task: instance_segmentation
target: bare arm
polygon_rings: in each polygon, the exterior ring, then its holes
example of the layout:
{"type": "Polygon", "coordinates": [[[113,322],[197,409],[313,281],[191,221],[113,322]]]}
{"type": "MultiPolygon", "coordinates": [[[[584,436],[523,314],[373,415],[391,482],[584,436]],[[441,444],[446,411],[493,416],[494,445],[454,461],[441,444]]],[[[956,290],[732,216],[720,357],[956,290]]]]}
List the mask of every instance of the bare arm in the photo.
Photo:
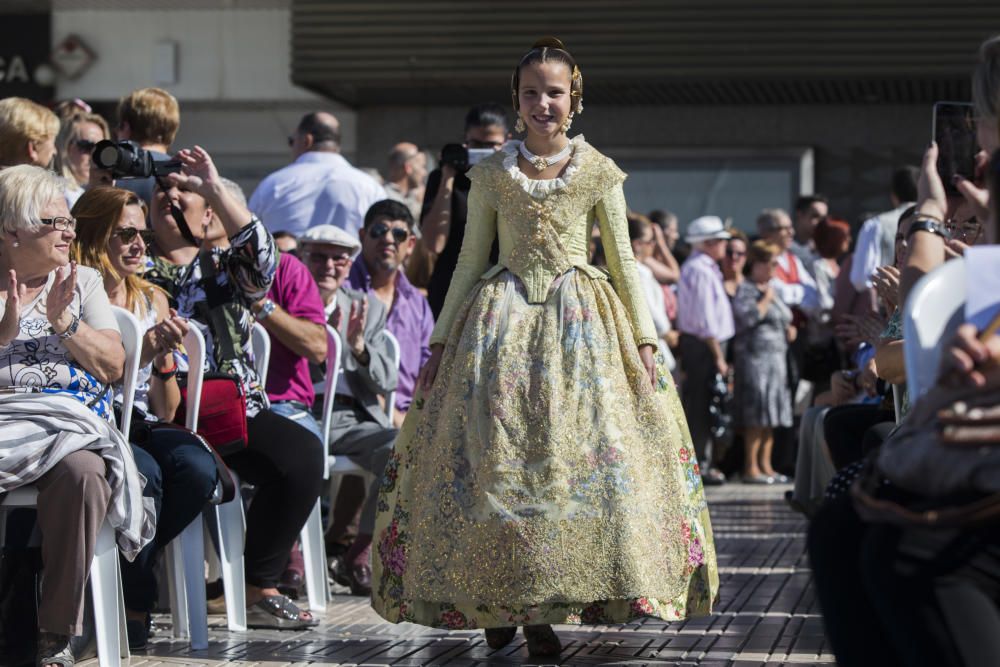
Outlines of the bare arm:
{"type": "MultiPolygon", "coordinates": [[[[314,364],[319,364],[326,360],[327,353],[327,339],[325,326],[303,318],[299,318],[290,314],[280,306],[276,306],[273,312],[260,322],[266,330],[297,355],[304,357],[314,364]]],[[[259,313],[263,304],[263,300],[252,305],[251,310],[255,315],[259,313]]]]}
{"type": "MultiPolygon", "coordinates": [[[[181,344],[187,332],[187,322],[170,309],[165,295],[157,290],[153,297],[153,306],[157,314],[157,323],[146,332],[143,340],[142,365],[152,363],[154,371],[166,373],[176,370],[176,363],[173,353],[181,344]]],[[[155,372],[150,379],[150,386],[148,394],[149,410],[163,421],[172,421],[180,404],[181,396],[175,375],[165,378],[157,377],[155,372]]]]}
{"type": "MultiPolygon", "coordinates": [[[[920,278],[945,262],[945,240],[936,234],[924,231],[917,231],[908,238],[909,254],[906,264],[901,270],[899,303],[905,304],[911,289],[920,278]]],[[[947,213],[947,201],[943,185],[937,172],[938,147],[933,143],[925,152],[918,187],[918,204],[917,215],[943,222],[947,213]]]]}
{"type": "Polygon", "coordinates": [[[662,284],[674,284],[680,280],[680,269],[679,265],[668,247],[661,228],[654,224],[652,228],[654,236],[654,252],[653,257],[644,263],[651,269],[656,280],[662,284]]]}
{"type": "Polygon", "coordinates": [[[905,384],[906,379],[902,340],[882,340],[876,346],[876,353],[874,358],[878,376],[887,382],[894,384],[905,384]]]}
{"type": "Polygon", "coordinates": [[[435,256],[439,255],[444,249],[449,235],[451,222],[451,205],[455,176],[455,170],[449,165],[442,165],[441,170],[441,178],[431,208],[421,221],[422,242],[429,253],[435,256]]]}

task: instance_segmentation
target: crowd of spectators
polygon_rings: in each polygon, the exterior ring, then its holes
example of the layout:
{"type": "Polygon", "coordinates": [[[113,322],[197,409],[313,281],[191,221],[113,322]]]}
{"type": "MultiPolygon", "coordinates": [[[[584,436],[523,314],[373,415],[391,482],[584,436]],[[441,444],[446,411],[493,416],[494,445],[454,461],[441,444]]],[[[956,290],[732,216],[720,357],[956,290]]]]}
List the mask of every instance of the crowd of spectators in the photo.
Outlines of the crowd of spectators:
{"type": "MultiPolygon", "coordinates": [[[[474,156],[500,149],[510,136],[506,113],[495,103],[473,107],[464,120],[466,163],[435,160],[413,143],[399,142],[388,154],[384,181],[352,165],[340,152],[340,124],[329,112],[308,113],[287,139],[293,162],[264,179],[248,200],[238,185],[220,175],[209,153],[201,147],[173,150],[181,108],[168,92],[150,87],[123,96],[112,124],[77,100],[52,110],[23,98],[0,99],[0,301],[0,408],[0,492],[31,483],[38,489],[37,519],[9,522],[0,582],[31,565],[25,555],[39,539],[43,582],[37,612],[39,664],[68,664],[82,656],[84,588],[98,530],[108,520],[120,545],[130,646],[146,644],[156,601],[156,563],[164,548],[227,487],[246,486],[246,598],[252,627],[307,629],[318,621],[295,603],[304,578],[297,536],[323,491],[326,455],[347,456],[372,477],[345,477],[328,512],[327,546],[332,577],[356,595],[370,595],[372,534],[381,474],[409,407],[465,233],[470,182],[465,173],[474,156]],[[240,436],[224,445],[180,427],[187,362],[184,340],[191,326],[201,331],[207,345],[206,372],[235,384],[245,418],[240,436]],[[98,141],[127,140],[174,166],[167,174],[127,179],[100,168],[91,157],[98,141]],[[143,331],[132,428],[119,434],[124,355],[112,305],[134,314],[143,331]],[[330,326],[340,341],[341,361],[328,443],[319,427],[330,326]],[[272,343],[266,386],[256,371],[252,347],[253,324],[263,325],[272,343]]],[[[996,214],[984,180],[955,182],[959,195],[946,197],[930,147],[921,168],[902,166],[891,176],[890,209],[862,221],[855,235],[819,193],[757,213],[755,230],[737,231],[713,214],[683,224],[667,210],[628,214],[629,237],[659,341],[660,359],[677,381],[704,484],[795,482],[787,501],[814,519],[810,542],[820,600],[840,664],[860,664],[869,638],[899,631],[887,620],[907,604],[906,628],[925,630],[939,620],[942,608],[914,599],[914,573],[888,570],[890,563],[915,558],[906,529],[885,530],[858,514],[849,492],[910,415],[902,341],[902,312],[915,280],[973,246],[996,242],[996,214]]],[[[996,553],[996,540],[964,526],[956,533],[968,549],[952,569],[927,571],[922,590],[933,598],[958,577],[963,601],[994,600],[999,572],[993,563],[988,585],[976,585],[972,571],[996,553]]],[[[1000,38],[983,44],[974,86],[983,180],[990,152],[996,149],[1000,80],[1000,38]]],[[[995,343],[964,330],[948,359],[947,373],[994,388],[995,343]]],[[[893,635],[882,664],[907,664],[920,650],[955,665],[964,633],[940,623],[911,646],[893,635]]],[[[592,262],[603,265],[602,240],[596,228],[591,239],[592,262]]],[[[946,550],[943,538],[923,544],[925,561],[946,550]]]]}

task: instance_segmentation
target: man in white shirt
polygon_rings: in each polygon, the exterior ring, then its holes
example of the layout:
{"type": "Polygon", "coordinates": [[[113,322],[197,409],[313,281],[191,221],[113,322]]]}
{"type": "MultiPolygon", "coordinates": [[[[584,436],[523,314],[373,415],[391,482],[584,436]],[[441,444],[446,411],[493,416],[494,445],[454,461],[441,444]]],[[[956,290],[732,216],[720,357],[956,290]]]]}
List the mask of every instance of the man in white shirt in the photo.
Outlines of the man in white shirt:
{"type": "Polygon", "coordinates": [[[248,208],[258,215],[271,232],[286,230],[298,237],[311,227],[328,224],[341,228],[356,238],[365,215],[371,205],[387,196],[384,188],[368,175],[352,166],[340,153],[340,124],[333,115],[325,112],[312,112],[304,116],[289,142],[295,159],[293,163],[267,176],[251,196],[248,208]]]}
{"type": "Polygon", "coordinates": [[[894,171],[890,196],[893,209],[879,214],[864,222],[858,236],[851,266],[850,281],[856,291],[861,292],[872,288],[871,276],[879,266],[894,264],[894,243],[900,215],[916,201],[919,171],[916,167],[906,166],[894,171]]]}

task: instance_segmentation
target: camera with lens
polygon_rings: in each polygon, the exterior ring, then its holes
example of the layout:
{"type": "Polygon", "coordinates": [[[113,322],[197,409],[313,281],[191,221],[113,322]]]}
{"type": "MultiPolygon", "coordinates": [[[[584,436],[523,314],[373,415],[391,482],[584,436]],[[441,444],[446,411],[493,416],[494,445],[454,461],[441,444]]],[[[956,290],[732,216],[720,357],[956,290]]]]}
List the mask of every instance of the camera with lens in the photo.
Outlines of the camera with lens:
{"type": "Polygon", "coordinates": [[[179,172],[181,168],[181,162],[174,160],[156,160],[151,153],[132,141],[119,141],[103,140],[96,144],[92,157],[94,163],[99,169],[109,170],[115,179],[145,178],[179,172]]]}
{"type": "Polygon", "coordinates": [[[482,149],[470,149],[460,144],[447,144],[442,149],[440,161],[442,165],[450,165],[459,173],[465,173],[473,166],[496,151],[488,148],[482,149]]]}

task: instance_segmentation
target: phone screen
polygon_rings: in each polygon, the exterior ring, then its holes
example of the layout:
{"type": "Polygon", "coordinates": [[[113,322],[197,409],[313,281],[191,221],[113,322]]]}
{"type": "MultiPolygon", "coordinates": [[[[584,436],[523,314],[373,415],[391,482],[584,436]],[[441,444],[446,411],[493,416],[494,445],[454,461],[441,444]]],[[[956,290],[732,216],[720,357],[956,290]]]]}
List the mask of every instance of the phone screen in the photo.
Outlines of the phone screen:
{"type": "Polygon", "coordinates": [[[958,193],[952,181],[955,175],[960,175],[971,181],[975,176],[975,155],[979,152],[973,115],[973,108],[971,104],[950,102],[939,102],[934,105],[933,135],[939,151],[937,166],[939,173],[947,191],[951,194],[958,193]]]}

